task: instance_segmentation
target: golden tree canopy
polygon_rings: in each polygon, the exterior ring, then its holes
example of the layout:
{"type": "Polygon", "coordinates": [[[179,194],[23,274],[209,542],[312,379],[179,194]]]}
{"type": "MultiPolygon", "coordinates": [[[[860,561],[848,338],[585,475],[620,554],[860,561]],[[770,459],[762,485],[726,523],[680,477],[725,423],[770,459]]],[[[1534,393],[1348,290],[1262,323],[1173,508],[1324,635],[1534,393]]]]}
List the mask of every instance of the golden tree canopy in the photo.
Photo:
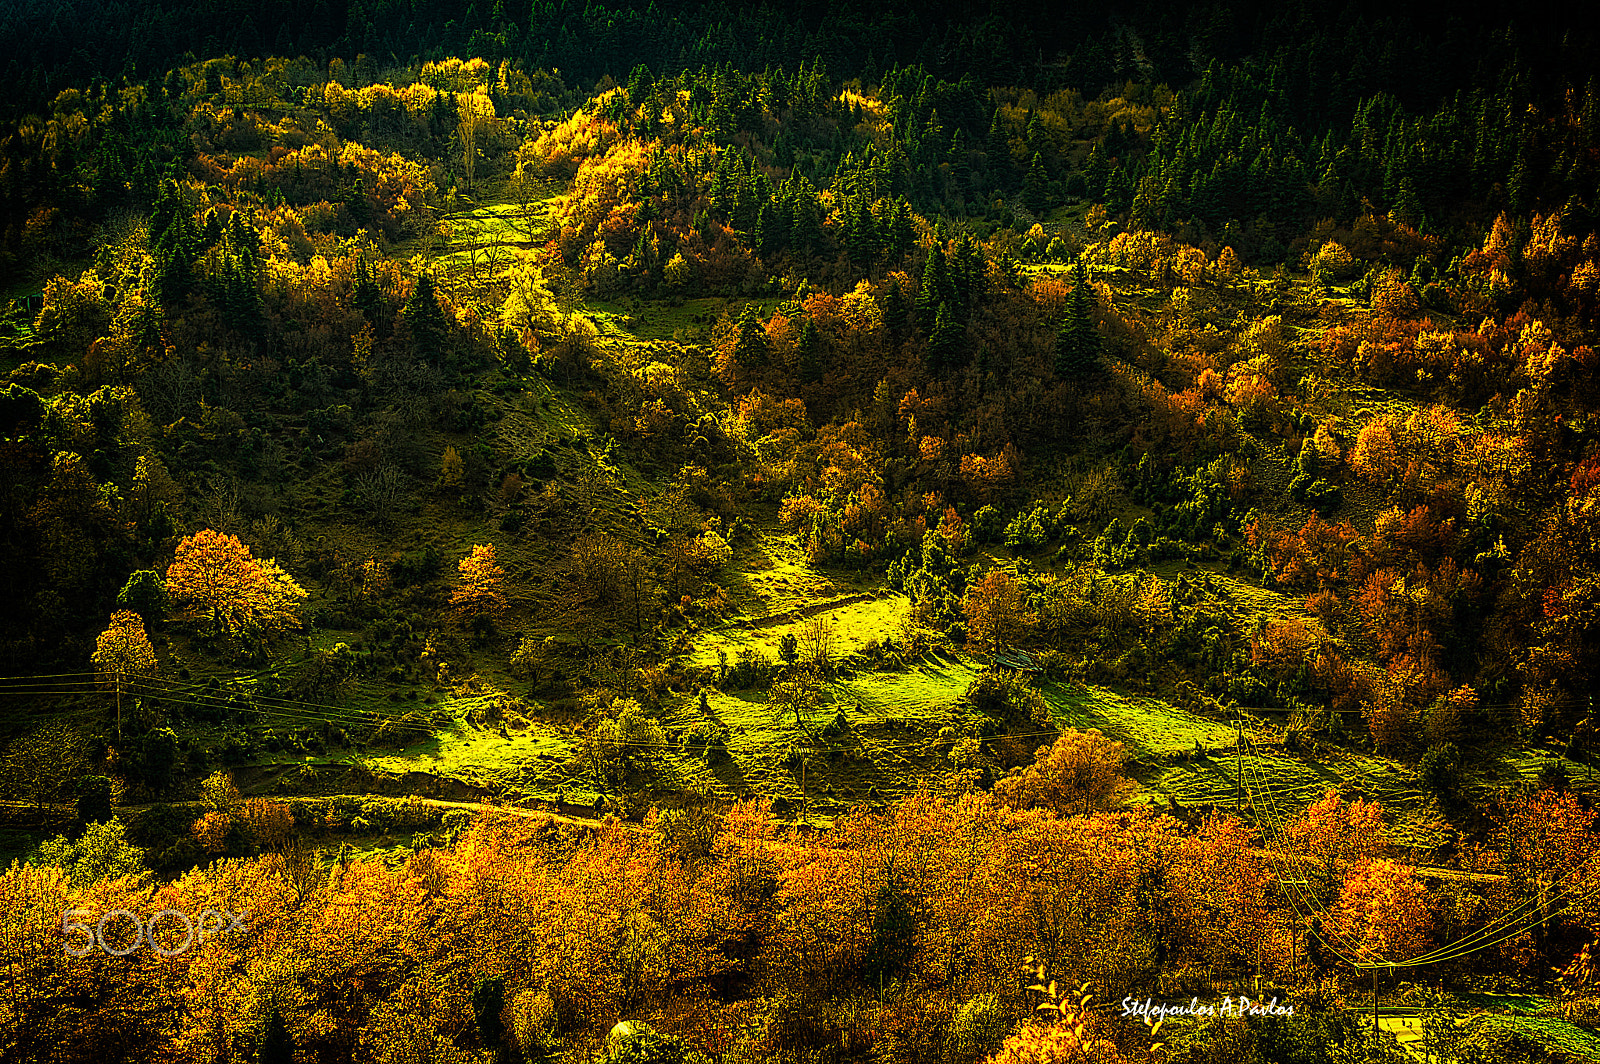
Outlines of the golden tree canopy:
{"type": "Polygon", "coordinates": [[[473,545],[472,552],[459,563],[460,579],[450,598],[450,604],[467,616],[498,616],[507,610],[507,602],[504,590],[504,570],[497,564],[496,552],[493,544],[473,545]]]}
{"type": "Polygon", "coordinates": [[[177,547],[176,558],[167,571],[167,590],[172,602],[197,614],[208,614],[219,628],[232,633],[281,630],[298,625],[297,601],[307,595],[272,559],[254,559],[249,547],[233,536],[206,529],[184,538],[177,547]]]}
{"type": "Polygon", "coordinates": [[[97,638],[95,651],[91,654],[91,662],[105,679],[119,683],[129,676],[154,674],[157,670],[157,662],[140,614],[130,610],[118,610],[111,615],[109,625],[97,638]]]}
{"type": "Polygon", "coordinates": [[[1039,807],[1053,810],[1061,815],[1086,813],[1094,809],[1116,808],[1132,791],[1135,785],[1123,772],[1124,746],[1093,729],[1082,732],[1068,728],[1053,744],[1036,752],[1036,763],[1026,768],[1021,774],[996,781],[993,794],[1002,802],[1016,809],[1039,807]]]}

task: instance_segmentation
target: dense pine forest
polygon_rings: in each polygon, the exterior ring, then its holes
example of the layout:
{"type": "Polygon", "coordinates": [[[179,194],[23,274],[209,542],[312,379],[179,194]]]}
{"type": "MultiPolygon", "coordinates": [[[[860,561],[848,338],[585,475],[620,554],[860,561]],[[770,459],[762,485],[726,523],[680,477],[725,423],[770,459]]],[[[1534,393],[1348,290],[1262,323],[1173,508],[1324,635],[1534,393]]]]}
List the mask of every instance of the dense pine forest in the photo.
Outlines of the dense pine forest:
{"type": "Polygon", "coordinates": [[[1600,724],[1593,693],[1600,660],[1600,70],[1586,21],[1420,17],[1380,4],[884,5],[244,0],[16,2],[0,19],[0,790],[0,1061],[754,1064],[1274,1064],[1600,1061],[1600,724]]]}

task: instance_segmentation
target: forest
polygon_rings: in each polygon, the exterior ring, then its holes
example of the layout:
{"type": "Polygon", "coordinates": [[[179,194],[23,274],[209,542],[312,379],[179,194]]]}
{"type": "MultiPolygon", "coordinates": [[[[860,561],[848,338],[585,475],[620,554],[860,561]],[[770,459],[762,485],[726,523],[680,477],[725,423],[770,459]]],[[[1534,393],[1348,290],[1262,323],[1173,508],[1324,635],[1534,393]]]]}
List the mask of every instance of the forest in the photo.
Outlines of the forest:
{"type": "Polygon", "coordinates": [[[1426,18],[1377,3],[884,4],[373,0],[21,0],[0,10],[0,523],[0,1061],[460,1064],[1364,1064],[1600,1061],[1600,714],[1600,73],[1593,25],[1534,14],[1426,18]]]}

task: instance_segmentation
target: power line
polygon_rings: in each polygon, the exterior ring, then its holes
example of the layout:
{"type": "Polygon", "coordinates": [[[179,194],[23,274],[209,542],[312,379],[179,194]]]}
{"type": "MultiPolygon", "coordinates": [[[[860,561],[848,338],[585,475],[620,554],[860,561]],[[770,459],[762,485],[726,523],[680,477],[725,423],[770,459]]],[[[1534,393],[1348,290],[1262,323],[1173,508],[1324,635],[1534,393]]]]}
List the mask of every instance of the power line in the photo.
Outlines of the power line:
{"type": "MultiPolygon", "coordinates": [[[[1359,970],[1374,970],[1380,968],[1415,967],[1458,959],[1502,943],[1550,920],[1570,906],[1566,904],[1570,899],[1574,905],[1600,894],[1600,882],[1586,889],[1563,889],[1542,899],[1531,899],[1505,912],[1483,927],[1449,944],[1407,960],[1361,962],[1345,956],[1318,935],[1319,939],[1344,961],[1359,970]],[[1548,913],[1521,926],[1523,918],[1539,908],[1542,904],[1551,908],[1548,913]]],[[[1551,887],[1562,882],[1600,855],[1598,851],[1574,865],[1552,882],[1551,887]]],[[[1257,790],[1273,793],[1257,773],[1257,790]]],[[[1291,904],[1298,916],[1306,917],[1292,899],[1291,904]]],[[[1268,816],[1275,834],[1281,834],[1268,816]]],[[[1252,795],[1252,808],[1259,812],[1252,795]]],[[[1280,877],[1280,886],[1287,882],[1280,877]]]]}

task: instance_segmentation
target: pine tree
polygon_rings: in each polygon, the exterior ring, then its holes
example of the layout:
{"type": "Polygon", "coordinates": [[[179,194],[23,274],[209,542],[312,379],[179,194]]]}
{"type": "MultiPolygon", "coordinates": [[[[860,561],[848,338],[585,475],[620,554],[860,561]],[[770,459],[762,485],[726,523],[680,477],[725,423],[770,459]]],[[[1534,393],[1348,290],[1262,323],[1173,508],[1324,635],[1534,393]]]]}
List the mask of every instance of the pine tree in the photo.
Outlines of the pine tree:
{"type": "Polygon", "coordinates": [[[712,179],[707,197],[712,209],[726,217],[731,210],[734,179],[733,172],[733,150],[724,150],[720,155],[719,162],[712,179]]]}
{"type": "Polygon", "coordinates": [[[426,273],[420,273],[411,294],[402,311],[402,319],[407,325],[420,352],[429,357],[438,358],[444,343],[446,332],[445,318],[439,305],[431,277],[426,273]]]}
{"type": "Polygon", "coordinates": [[[891,277],[881,302],[885,325],[892,340],[898,342],[905,337],[909,323],[910,311],[902,288],[897,277],[891,277]]]}
{"type": "Polygon", "coordinates": [[[1057,336],[1055,367],[1056,374],[1065,379],[1081,379],[1091,376],[1099,370],[1101,355],[1101,339],[1094,326],[1092,311],[1094,298],[1088,283],[1085,268],[1080,260],[1075,271],[1075,285],[1067,300],[1065,316],[1057,336]]]}
{"type": "Polygon", "coordinates": [[[1043,165],[1040,154],[1036,152],[1032,158],[1023,185],[1022,196],[1024,204],[1036,214],[1043,213],[1048,206],[1049,200],[1049,176],[1043,165]]]}
{"type": "Polygon", "coordinates": [[[931,330],[934,326],[937,312],[942,303],[948,302],[950,285],[947,262],[941,242],[936,240],[930,251],[923,269],[921,284],[915,303],[917,320],[924,328],[931,330]]]}
{"type": "Polygon", "coordinates": [[[983,298],[986,290],[985,259],[975,240],[970,233],[964,235],[957,243],[952,263],[952,272],[960,302],[960,311],[964,320],[968,311],[983,298]]]}
{"type": "Polygon", "coordinates": [[[1108,168],[1099,145],[1095,144],[1091,148],[1090,152],[1085,162],[1083,173],[1087,188],[1088,198],[1093,201],[1103,201],[1106,191],[1106,184],[1108,177],[1108,168]]]}
{"type": "Polygon", "coordinates": [[[798,254],[809,254],[820,240],[823,214],[820,201],[809,181],[801,177],[793,200],[793,219],[790,231],[790,246],[798,254]]]}
{"type": "Polygon", "coordinates": [[[964,333],[947,303],[940,303],[937,309],[934,324],[929,337],[927,362],[930,368],[952,365],[956,360],[964,333]]]}
{"type": "Polygon", "coordinates": [[[1424,217],[1421,202],[1414,189],[1410,177],[1401,178],[1390,215],[1391,219],[1399,223],[1416,228],[1422,225],[1424,217]]]}
{"type": "Polygon", "coordinates": [[[1008,136],[998,107],[993,114],[986,142],[986,152],[991,183],[999,191],[1009,191],[1013,186],[1015,179],[1015,165],[1010,154],[1008,136]]]}
{"type": "Polygon", "coordinates": [[[802,380],[813,383],[822,377],[822,358],[824,342],[812,319],[804,315],[796,343],[796,348],[799,372],[802,380]]]}
{"type": "Polygon", "coordinates": [[[151,232],[156,234],[153,250],[156,269],[156,286],[163,306],[170,306],[188,294],[194,283],[193,265],[200,254],[202,246],[201,236],[175,182],[170,178],[163,182],[161,193],[152,213],[151,232]]]}
{"type": "Polygon", "coordinates": [[[903,198],[897,199],[889,213],[885,246],[886,250],[893,259],[897,259],[905,255],[915,243],[915,228],[911,219],[910,206],[903,198]]]}
{"type": "Polygon", "coordinates": [[[738,322],[738,336],[733,356],[736,363],[746,369],[765,365],[770,361],[771,349],[770,340],[753,304],[746,304],[738,322]]]}
{"type": "Polygon", "coordinates": [[[1119,164],[1114,166],[1108,179],[1104,199],[1109,210],[1115,214],[1123,214],[1128,212],[1131,206],[1134,194],[1134,187],[1126,170],[1119,164]]]}
{"type": "Polygon", "coordinates": [[[376,325],[382,308],[382,297],[379,289],[372,277],[371,270],[365,258],[361,257],[357,261],[352,296],[353,305],[361,312],[368,322],[376,325]]]}

